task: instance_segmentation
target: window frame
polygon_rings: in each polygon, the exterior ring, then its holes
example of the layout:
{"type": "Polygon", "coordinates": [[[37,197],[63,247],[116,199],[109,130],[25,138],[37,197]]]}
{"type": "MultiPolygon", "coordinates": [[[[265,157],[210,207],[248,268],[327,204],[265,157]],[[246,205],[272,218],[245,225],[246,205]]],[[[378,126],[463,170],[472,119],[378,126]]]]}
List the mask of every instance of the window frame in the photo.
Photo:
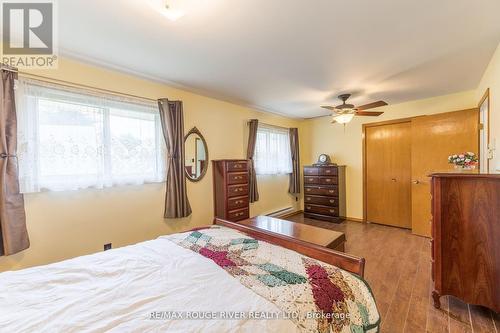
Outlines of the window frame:
{"type": "MultiPolygon", "coordinates": [[[[159,112],[155,103],[143,100],[120,96],[108,93],[95,92],[90,90],[51,83],[43,81],[22,78],[16,84],[16,91],[20,85],[26,85],[26,91],[16,92],[16,104],[20,104],[26,110],[17,110],[18,114],[24,112],[24,117],[34,116],[31,124],[24,124],[18,121],[18,132],[32,130],[34,133],[25,133],[34,139],[25,141],[25,145],[35,145],[26,149],[32,151],[25,154],[33,154],[27,159],[36,164],[34,174],[30,175],[32,179],[25,184],[21,184],[22,193],[29,193],[45,191],[63,191],[80,190],[88,188],[99,189],[127,185],[137,185],[151,183],[161,183],[165,181],[166,150],[159,112]],[[63,105],[74,105],[96,109],[103,122],[98,126],[102,133],[96,135],[97,141],[102,140],[102,143],[97,145],[102,151],[96,155],[97,173],[81,173],[53,175],[42,175],[40,165],[41,161],[39,157],[41,149],[40,135],[42,125],[40,121],[40,101],[59,103],[63,105]],[[141,171],[121,175],[113,173],[113,140],[112,119],[114,110],[118,111],[115,116],[134,119],[134,117],[126,116],[126,112],[134,112],[152,115],[154,130],[154,152],[155,156],[154,163],[154,171],[149,173],[145,176],[141,171]],[[88,177],[90,185],[82,185],[77,182],[68,184],[67,188],[56,189],[52,188],[57,186],[57,176],[61,179],[68,178],[88,177]],[[35,107],[30,108],[30,103],[36,103],[35,107]],[[40,95],[33,93],[33,91],[41,91],[40,95]],[[23,103],[18,103],[18,99],[24,99],[23,103]],[[52,182],[47,180],[52,178],[52,182]]],[[[25,179],[21,178],[27,174],[23,172],[20,176],[20,184],[25,179]]],[[[19,164],[20,169],[24,166],[21,158],[19,164]]],[[[136,118],[140,121],[148,119],[136,118]]]]}
{"type": "MultiPolygon", "coordinates": [[[[288,176],[293,172],[292,161],[292,157],[290,143],[290,133],[288,128],[281,127],[267,124],[263,123],[259,123],[257,128],[256,139],[256,145],[253,157],[255,171],[257,176],[277,176],[284,175],[288,176]],[[282,167],[268,168],[263,172],[261,168],[258,166],[260,158],[258,157],[259,139],[259,132],[265,132],[266,140],[270,140],[270,135],[275,134],[286,136],[285,147],[280,147],[278,140],[278,147],[276,147],[276,151],[278,151],[282,148],[285,148],[289,161],[283,163],[287,163],[286,167],[282,167]]],[[[269,151],[265,152],[266,158],[269,158],[271,154],[269,151]]],[[[271,143],[268,141],[266,145],[268,149],[271,143]]]]}

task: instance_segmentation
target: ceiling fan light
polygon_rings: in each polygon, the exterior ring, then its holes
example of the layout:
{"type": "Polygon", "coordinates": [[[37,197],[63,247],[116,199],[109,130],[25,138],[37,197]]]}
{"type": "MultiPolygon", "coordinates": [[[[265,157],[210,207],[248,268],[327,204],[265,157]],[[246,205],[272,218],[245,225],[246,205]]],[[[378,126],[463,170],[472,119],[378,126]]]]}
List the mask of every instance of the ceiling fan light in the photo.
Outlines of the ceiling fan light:
{"type": "Polygon", "coordinates": [[[353,118],[354,117],[354,113],[344,113],[346,114],[341,114],[334,117],[334,119],[337,123],[341,124],[345,124],[350,122],[353,118]]]}

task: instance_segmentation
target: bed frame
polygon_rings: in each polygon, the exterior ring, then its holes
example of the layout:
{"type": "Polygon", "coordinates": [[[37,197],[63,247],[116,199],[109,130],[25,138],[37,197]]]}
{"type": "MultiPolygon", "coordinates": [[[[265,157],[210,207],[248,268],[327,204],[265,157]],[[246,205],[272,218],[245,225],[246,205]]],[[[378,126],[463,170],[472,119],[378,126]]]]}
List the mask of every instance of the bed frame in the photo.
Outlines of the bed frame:
{"type": "Polygon", "coordinates": [[[365,259],[350,255],[321,246],[288,236],[249,226],[221,219],[216,217],[214,220],[214,224],[231,228],[242,232],[256,239],[262,240],[300,253],[310,257],[335,266],[363,277],[364,273],[365,259]]]}

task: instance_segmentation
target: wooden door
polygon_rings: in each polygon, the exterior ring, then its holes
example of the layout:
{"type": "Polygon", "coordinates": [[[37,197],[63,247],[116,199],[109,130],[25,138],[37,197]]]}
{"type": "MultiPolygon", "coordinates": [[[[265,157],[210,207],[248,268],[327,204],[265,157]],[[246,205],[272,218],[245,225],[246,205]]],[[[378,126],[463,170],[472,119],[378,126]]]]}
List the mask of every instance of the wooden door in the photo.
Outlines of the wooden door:
{"type": "Polygon", "coordinates": [[[479,112],[477,108],[466,110],[413,118],[411,122],[412,141],[412,183],[411,187],[412,213],[412,233],[430,237],[431,225],[431,208],[430,179],[428,175],[435,172],[453,172],[455,168],[447,162],[448,155],[469,151],[478,154],[479,144],[479,112]]]}
{"type": "Polygon", "coordinates": [[[366,205],[366,221],[407,228],[411,228],[411,190],[410,186],[411,174],[411,121],[394,123],[365,127],[365,135],[366,205]]]}

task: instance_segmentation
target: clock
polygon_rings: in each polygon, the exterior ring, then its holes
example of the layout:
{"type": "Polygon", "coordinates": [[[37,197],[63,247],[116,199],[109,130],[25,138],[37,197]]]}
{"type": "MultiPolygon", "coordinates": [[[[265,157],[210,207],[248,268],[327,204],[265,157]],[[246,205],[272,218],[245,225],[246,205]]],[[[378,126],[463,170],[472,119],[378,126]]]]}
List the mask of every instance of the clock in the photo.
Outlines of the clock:
{"type": "Polygon", "coordinates": [[[329,156],[325,154],[320,154],[318,158],[318,162],[313,165],[331,165],[333,164],[329,156]]]}

